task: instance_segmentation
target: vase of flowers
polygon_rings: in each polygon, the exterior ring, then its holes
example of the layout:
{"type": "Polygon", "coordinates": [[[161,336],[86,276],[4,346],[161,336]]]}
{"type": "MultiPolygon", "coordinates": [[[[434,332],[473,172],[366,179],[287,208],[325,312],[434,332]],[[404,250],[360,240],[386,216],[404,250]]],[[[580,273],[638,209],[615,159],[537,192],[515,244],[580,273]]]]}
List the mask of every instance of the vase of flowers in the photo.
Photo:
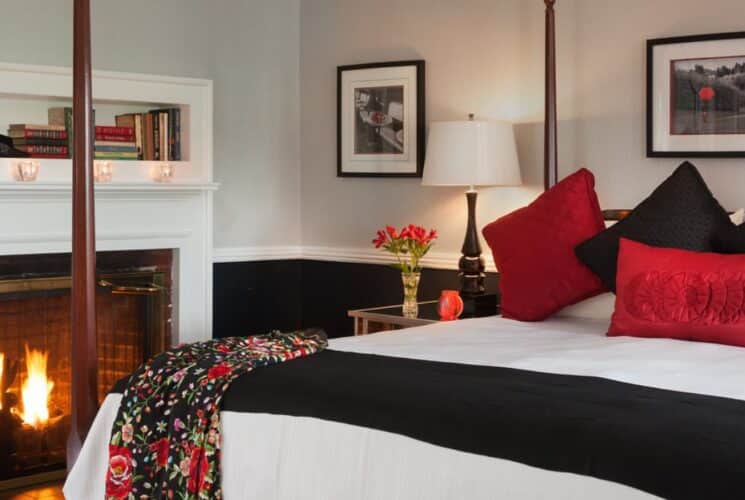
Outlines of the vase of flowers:
{"type": "Polygon", "coordinates": [[[398,231],[392,226],[386,226],[385,230],[379,230],[372,242],[376,248],[381,248],[397,257],[394,267],[401,272],[404,296],[403,303],[403,315],[410,318],[417,317],[418,313],[417,295],[420,279],[421,266],[420,261],[428,252],[437,237],[437,233],[433,228],[429,231],[420,226],[410,224],[398,231]]]}

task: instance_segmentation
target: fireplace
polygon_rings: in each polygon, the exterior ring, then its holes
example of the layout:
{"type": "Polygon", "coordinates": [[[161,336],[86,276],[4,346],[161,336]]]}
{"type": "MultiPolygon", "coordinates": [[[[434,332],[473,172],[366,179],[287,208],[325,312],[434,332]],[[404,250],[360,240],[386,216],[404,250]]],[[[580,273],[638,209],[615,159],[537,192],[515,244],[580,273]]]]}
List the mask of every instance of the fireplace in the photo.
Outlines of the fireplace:
{"type": "MultiPolygon", "coordinates": [[[[70,311],[71,307],[69,253],[26,256],[1,256],[0,262],[0,490],[47,479],[64,470],[66,442],[69,425],[70,403],[70,311]]],[[[173,254],[171,250],[102,252],[98,253],[96,302],[99,403],[115,383],[152,355],[165,349],[171,342],[173,254]]]]}

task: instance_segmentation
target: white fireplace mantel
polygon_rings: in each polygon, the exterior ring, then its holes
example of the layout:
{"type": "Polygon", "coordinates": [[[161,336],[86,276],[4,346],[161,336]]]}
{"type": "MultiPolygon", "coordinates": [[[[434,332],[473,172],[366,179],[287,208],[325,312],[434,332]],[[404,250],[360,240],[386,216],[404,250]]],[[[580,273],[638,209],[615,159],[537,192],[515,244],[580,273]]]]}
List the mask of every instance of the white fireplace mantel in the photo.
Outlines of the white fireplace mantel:
{"type": "MultiPolygon", "coordinates": [[[[171,183],[156,183],[151,175],[158,162],[128,161],[113,162],[115,175],[110,183],[96,184],[96,247],[99,251],[165,249],[174,249],[174,342],[189,342],[210,339],[212,331],[212,230],[213,192],[219,187],[212,179],[212,82],[207,80],[93,71],[93,90],[97,124],[112,125],[115,114],[145,111],[150,108],[179,106],[185,121],[182,130],[186,161],[175,162],[176,174],[171,183]]],[[[19,159],[0,158],[0,255],[66,253],[71,251],[71,160],[39,160],[40,172],[36,182],[19,182],[13,178],[19,159]]],[[[70,69],[0,63],[0,134],[12,123],[47,123],[47,108],[57,106],[70,106],[72,81],[70,69]]]]}

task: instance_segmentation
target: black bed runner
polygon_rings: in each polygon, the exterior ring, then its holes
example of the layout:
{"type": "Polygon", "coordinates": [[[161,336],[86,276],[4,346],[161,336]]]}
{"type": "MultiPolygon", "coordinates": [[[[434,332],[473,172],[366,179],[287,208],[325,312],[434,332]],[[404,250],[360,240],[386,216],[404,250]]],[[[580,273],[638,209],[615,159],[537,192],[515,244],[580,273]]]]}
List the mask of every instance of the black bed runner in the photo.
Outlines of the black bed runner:
{"type": "Polygon", "coordinates": [[[424,361],[328,350],[314,356],[258,370],[235,381],[224,398],[224,410],[313,417],[392,432],[453,449],[510,460],[550,470],[571,472],[618,482],[666,498],[710,499],[719,498],[745,498],[745,401],[662,390],[591,377],[559,375],[513,369],[424,361]]]}

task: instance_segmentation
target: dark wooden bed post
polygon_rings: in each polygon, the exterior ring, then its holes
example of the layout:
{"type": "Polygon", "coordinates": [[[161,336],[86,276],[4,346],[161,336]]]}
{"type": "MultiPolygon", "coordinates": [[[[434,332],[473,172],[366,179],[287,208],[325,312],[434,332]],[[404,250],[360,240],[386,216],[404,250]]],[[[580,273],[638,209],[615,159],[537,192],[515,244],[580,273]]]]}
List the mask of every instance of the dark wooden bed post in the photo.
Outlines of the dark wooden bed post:
{"type": "Polygon", "coordinates": [[[556,50],[554,5],[556,0],[544,0],[546,9],[545,16],[545,112],[544,135],[544,188],[548,189],[556,184],[558,180],[557,128],[556,81],[556,50]]]}
{"type": "Polygon", "coordinates": [[[95,245],[92,131],[92,110],[90,0],[74,0],[73,108],[73,124],[74,136],[72,170],[72,279],[71,370],[72,374],[71,393],[71,432],[68,440],[67,455],[68,469],[75,463],[97,409],[97,370],[95,304],[95,245]]]}

